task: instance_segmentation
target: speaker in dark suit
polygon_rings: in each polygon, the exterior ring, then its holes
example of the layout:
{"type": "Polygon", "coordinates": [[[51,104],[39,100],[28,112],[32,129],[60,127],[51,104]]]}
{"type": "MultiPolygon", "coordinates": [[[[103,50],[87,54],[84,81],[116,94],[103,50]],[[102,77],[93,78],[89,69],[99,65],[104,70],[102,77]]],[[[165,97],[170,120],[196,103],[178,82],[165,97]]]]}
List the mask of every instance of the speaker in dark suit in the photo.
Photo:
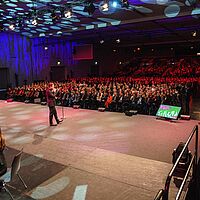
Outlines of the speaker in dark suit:
{"type": "Polygon", "coordinates": [[[54,85],[53,83],[49,83],[49,86],[47,90],[46,89],[47,104],[49,108],[49,120],[50,126],[55,126],[60,123],[61,122],[58,118],[56,109],[55,105],[56,106],[55,98],[56,98],[55,94],[55,90],[54,85]],[[53,124],[53,115],[55,119],[57,123],[57,124],[53,124]]]}

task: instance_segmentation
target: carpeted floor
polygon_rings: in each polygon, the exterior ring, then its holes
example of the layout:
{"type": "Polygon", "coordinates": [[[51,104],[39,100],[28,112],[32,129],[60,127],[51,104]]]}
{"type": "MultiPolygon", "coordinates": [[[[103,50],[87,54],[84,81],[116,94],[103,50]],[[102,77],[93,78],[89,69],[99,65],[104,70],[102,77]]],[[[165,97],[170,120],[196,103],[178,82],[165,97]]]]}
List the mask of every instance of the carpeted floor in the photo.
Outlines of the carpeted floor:
{"type": "MultiPolygon", "coordinates": [[[[65,108],[65,116],[66,118],[62,124],[56,127],[49,127],[48,122],[48,108],[40,105],[34,105],[19,103],[6,104],[2,101],[0,104],[0,123],[8,139],[10,144],[15,145],[19,144],[23,145],[31,142],[34,144],[41,143],[44,137],[81,144],[88,146],[95,147],[112,151],[141,157],[159,161],[171,163],[171,154],[174,148],[178,145],[180,141],[185,141],[192,129],[199,121],[192,120],[188,121],[180,120],[172,122],[160,120],[156,120],[154,116],[137,115],[129,118],[122,113],[116,113],[106,112],[102,113],[91,110],[77,110],[70,108],[65,108]],[[38,139],[37,135],[42,136],[38,139]]],[[[61,108],[57,108],[60,118],[62,115],[61,108]]]]}
{"type": "MultiPolygon", "coordinates": [[[[164,187],[166,177],[171,167],[172,151],[177,146],[180,141],[185,141],[192,129],[198,123],[197,119],[188,121],[180,120],[172,122],[159,120],[152,116],[148,116],[138,115],[130,117],[126,116],[122,113],[101,112],[90,110],[64,108],[64,119],[63,123],[55,127],[49,127],[48,122],[48,107],[39,105],[27,104],[15,102],[7,103],[0,101],[0,126],[6,138],[7,144],[9,148],[6,152],[6,158],[10,164],[13,156],[23,147],[24,149],[21,172],[28,185],[28,189],[24,191],[23,187],[17,179],[11,185],[18,190],[13,190],[20,199],[27,198],[52,200],[59,199],[76,200],[76,191],[81,190],[87,194],[84,200],[148,200],[153,199],[158,190],[164,187]]],[[[62,118],[62,108],[58,107],[58,114],[62,118]]],[[[194,145],[193,141],[190,146],[190,150],[193,151],[194,145]]]]}
{"type": "MultiPolygon", "coordinates": [[[[39,154],[36,156],[31,155],[23,152],[22,156],[20,174],[25,182],[28,186],[26,190],[23,185],[16,176],[9,185],[11,186],[9,188],[14,196],[24,196],[25,199],[30,199],[24,195],[23,194],[29,191],[30,191],[42,183],[54,176],[58,173],[66,168],[66,166],[47,160],[43,159],[39,154]]],[[[16,150],[12,148],[8,148],[4,151],[8,167],[9,168],[11,167],[12,161],[14,157],[19,151],[16,150]]],[[[6,199],[8,198],[7,194],[3,193],[0,193],[0,199],[6,199]]]]}

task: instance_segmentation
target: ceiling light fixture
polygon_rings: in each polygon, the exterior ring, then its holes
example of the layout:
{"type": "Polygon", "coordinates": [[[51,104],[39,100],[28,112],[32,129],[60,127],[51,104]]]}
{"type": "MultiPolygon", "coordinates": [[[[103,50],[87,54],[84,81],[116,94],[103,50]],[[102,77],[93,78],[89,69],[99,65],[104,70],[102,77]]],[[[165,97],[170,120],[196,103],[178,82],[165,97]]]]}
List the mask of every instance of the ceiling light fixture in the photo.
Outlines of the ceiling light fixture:
{"type": "Polygon", "coordinates": [[[15,28],[14,24],[10,24],[9,27],[10,30],[14,30],[15,28]]]}
{"type": "Polygon", "coordinates": [[[120,39],[118,39],[120,38],[116,39],[116,43],[120,43],[120,39]]]}
{"type": "Polygon", "coordinates": [[[112,7],[116,8],[118,6],[118,2],[116,0],[112,2],[112,7]]]}
{"type": "Polygon", "coordinates": [[[64,12],[64,16],[67,18],[71,18],[72,16],[72,11],[73,10],[69,9],[64,12]]]}
{"type": "Polygon", "coordinates": [[[195,31],[193,31],[192,34],[193,37],[196,37],[197,36],[197,32],[195,31]]]}
{"type": "Polygon", "coordinates": [[[109,2],[106,0],[105,0],[101,6],[100,7],[101,11],[105,12],[109,10],[109,2]]]}
{"type": "Polygon", "coordinates": [[[35,17],[31,22],[32,25],[36,26],[37,24],[37,19],[35,17]]]}

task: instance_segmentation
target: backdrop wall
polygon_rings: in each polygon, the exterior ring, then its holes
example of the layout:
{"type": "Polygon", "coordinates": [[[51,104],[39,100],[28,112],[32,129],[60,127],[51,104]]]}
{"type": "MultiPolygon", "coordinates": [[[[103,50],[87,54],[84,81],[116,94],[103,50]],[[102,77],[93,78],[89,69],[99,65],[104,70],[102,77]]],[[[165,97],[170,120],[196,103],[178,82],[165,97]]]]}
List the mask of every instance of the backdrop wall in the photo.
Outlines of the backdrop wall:
{"type": "Polygon", "coordinates": [[[120,63],[124,63],[128,60],[130,60],[135,57],[149,56],[153,56],[158,54],[162,55],[173,56],[176,51],[167,50],[164,48],[158,48],[153,51],[149,49],[141,47],[139,52],[136,47],[120,47],[120,44],[106,43],[102,45],[97,43],[93,47],[93,59],[87,60],[73,60],[75,46],[82,44],[81,42],[77,43],[67,41],[61,38],[38,38],[30,39],[22,35],[2,32],[0,35],[0,42],[1,46],[0,53],[0,69],[7,68],[9,76],[8,81],[10,82],[6,85],[16,86],[17,84],[22,85],[26,79],[27,83],[31,83],[35,80],[50,80],[50,74],[52,66],[65,66],[65,77],[82,77],[89,76],[92,74],[98,74],[99,76],[106,75],[111,75],[118,70],[120,63]],[[95,66],[96,61],[98,66],[95,66]],[[58,65],[58,61],[61,63],[58,65]]]}
{"type": "Polygon", "coordinates": [[[30,39],[24,36],[21,36],[17,34],[13,34],[1,32],[0,35],[0,42],[1,46],[0,53],[0,68],[9,68],[9,81],[8,85],[16,86],[18,81],[19,85],[23,84],[24,80],[27,80],[27,83],[31,83],[35,80],[50,80],[50,70],[51,66],[57,65],[57,61],[60,61],[60,65],[65,66],[66,68],[66,73],[70,73],[71,70],[76,66],[76,62],[72,58],[72,50],[75,43],[71,42],[57,42],[54,40],[48,41],[49,45],[45,45],[43,38],[30,39]],[[45,50],[45,46],[49,47],[45,50]]]}

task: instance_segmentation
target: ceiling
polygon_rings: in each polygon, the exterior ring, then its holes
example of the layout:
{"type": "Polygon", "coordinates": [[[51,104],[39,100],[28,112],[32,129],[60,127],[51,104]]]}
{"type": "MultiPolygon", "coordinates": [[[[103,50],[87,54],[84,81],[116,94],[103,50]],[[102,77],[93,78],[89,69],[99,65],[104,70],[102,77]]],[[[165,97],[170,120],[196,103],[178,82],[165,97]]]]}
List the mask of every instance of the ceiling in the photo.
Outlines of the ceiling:
{"type": "Polygon", "coordinates": [[[168,41],[194,41],[198,38],[192,35],[193,32],[200,32],[200,21],[199,17],[200,11],[200,5],[194,0],[181,0],[177,1],[171,0],[128,0],[129,5],[123,4],[124,0],[115,0],[119,2],[114,9],[113,4],[113,0],[109,0],[109,11],[102,11],[101,8],[103,1],[95,0],[79,0],[81,1],[53,0],[0,0],[0,30],[3,31],[15,32],[32,38],[37,37],[64,37],[70,40],[87,39],[92,40],[97,38],[106,40],[114,40],[119,37],[126,41],[139,42],[164,42],[164,40],[168,39],[168,41]],[[64,17],[62,13],[71,7],[73,17],[69,18],[64,17]],[[86,7],[92,4],[94,9],[91,15],[87,12],[86,7]],[[9,29],[9,24],[14,24],[16,29],[12,30],[9,29]],[[32,22],[33,18],[37,19],[37,25],[33,25],[32,22]]]}

